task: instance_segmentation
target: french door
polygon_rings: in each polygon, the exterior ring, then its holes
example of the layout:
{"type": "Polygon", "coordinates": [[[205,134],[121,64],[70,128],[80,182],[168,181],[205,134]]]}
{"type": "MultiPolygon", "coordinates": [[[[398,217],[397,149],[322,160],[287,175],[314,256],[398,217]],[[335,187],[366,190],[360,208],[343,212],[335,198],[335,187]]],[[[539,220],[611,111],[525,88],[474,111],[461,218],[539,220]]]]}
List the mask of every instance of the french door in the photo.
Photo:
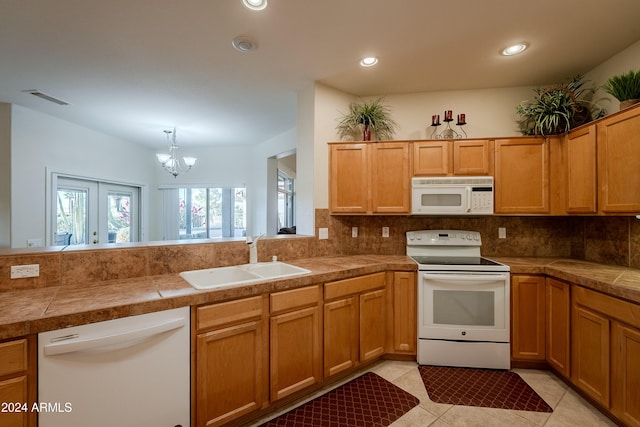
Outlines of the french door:
{"type": "Polygon", "coordinates": [[[55,206],[52,210],[52,228],[51,245],[88,245],[108,243],[134,242],[139,240],[139,213],[140,187],[84,179],[58,176],[54,196],[55,206]]]}

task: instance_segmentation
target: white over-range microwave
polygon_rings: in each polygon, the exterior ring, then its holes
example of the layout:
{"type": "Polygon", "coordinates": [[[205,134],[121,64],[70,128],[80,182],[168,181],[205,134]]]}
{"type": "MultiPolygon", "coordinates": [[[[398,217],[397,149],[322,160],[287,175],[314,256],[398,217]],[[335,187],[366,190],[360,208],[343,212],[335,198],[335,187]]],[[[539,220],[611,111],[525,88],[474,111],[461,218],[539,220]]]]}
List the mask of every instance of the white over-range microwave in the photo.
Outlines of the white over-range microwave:
{"type": "Polygon", "coordinates": [[[478,177],[428,177],[412,179],[412,215],[493,215],[494,207],[493,176],[480,176],[478,177]]]}

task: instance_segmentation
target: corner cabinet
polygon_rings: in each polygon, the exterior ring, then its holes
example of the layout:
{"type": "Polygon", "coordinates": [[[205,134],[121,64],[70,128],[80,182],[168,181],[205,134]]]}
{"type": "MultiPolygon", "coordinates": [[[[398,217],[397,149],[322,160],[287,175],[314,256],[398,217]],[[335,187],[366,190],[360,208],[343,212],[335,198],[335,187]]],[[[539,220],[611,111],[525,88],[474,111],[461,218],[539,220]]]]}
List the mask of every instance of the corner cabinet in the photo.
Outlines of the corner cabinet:
{"type": "Polygon", "coordinates": [[[596,125],[590,125],[571,131],[566,137],[564,142],[565,148],[566,165],[565,169],[566,177],[566,212],[570,214],[597,214],[597,170],[596,125]]]}
{"type": "Polygon", "coordinates": [[[551,278],[546,278],[546,362],[557,372],[566,378],[570,377],[570,327],[571,307],[570,294],[571,284],[551,278]]]}
{"type": "Polygon", "coordinates": [[[410,145],[404,142],[379,142],[377,143],[329,143],[329,209],[331,214],[410,214],[410,145]]]}
{"type": "Polygon", "coordinates": [[[195,370],[196,398],[196,423],[198,427],[223,425],[242,416],[263,408],[268,404],[268,350],[267,295],[196,307],[196,357],[195,370]]]}
{"type": "Polygon", "coordinates": [[[627,426],[640,426],[640,403],[637,392],[640,379],[640,305],[629,302],[578,286],[574,284],[571,291],[572,305],[572,382],[590,397],[602,405],[627,426]]]}
{"type": "Polygon", "coordinates": [[[640,108],[636,107],[604,118],[597,123],[597,145],[599,200],[599,214],[640,214],[640,108]]]}

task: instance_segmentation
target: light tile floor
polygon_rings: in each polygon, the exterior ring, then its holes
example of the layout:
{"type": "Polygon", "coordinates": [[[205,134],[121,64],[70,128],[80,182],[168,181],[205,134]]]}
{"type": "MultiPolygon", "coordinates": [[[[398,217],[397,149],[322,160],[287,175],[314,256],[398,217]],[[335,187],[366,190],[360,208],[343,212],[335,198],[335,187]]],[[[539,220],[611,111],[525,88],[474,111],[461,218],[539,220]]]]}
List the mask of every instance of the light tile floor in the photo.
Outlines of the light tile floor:
{"type": "MultiPolygon", "coordinates": [[[[520,369],[514,369],[553,409],[553,413],[545,413],[464,406],[433,403],[429,398],[415,362],[383,361],[372,366],[367,370],[377,374],[420,399],[421,403],[391,425],[393,427],[418,427],[429,426],[433,427],[466,426],[521,426],[525,427],[542,426],[548,427],[569,426],[591,427],[608,426],[616,426],[613,422],[588,403],[553,374],[547,371],[520,369]]],[[[256,426],[303,403],[299,402],[257,422],[251,426],[256,426]]],[[[325,389],[309,397],[308,401],[329,391],[325,389]]],[[[343,383],[362,374],[363,370],[346,379],[343,383]]],[[[332,385],[333,389],[342,384],[332,385]]]]}

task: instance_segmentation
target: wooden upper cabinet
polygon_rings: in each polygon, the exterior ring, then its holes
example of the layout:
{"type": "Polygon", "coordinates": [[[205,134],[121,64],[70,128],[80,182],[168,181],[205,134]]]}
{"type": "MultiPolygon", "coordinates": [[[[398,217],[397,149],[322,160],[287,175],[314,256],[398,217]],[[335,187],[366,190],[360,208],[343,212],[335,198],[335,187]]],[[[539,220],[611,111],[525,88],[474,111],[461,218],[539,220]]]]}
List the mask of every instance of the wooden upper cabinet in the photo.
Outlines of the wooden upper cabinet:
{"type": "Polygon", "coordinates": [[[453,175],[477,175],[481,176],[493,174],[493,152],[492,147],[493,141],[485,140],[453,140],[453,175]]]}
{"type": "Polygon", "coordinates": [[[401,213],[408,214],[410,210],[410,157],[409,144],[388,142],[371,144],[371,205],[374,213],[401,213]]]}
{"type": "Polygon", "coordinates": [[[378,143],[360,143],[330,144],[329,153],[329,209],[332,214],[369,214],[373,213],[388,214],[410,214],[410,144],[403,142],[380,142],[378,143]]]}
{"type": "Polygon", "coordinates": [[[495,140],[495,213],[510,214],[548,214],[550,210],[549,183],[549,140],[542,138],[516,138],[512,139],[501,139],[495,140]]]}
{"type": "Polygon", "coordinates": [[[450,165],[452,156],[451,141],[423,141],[413,143],[413,176],[447,176],[450,172],[450,165]]]}
{"type": "Polygon", "coordinates": [[[329,208],[331,213],[365,213],[370,210],[369,201],[369,152],[367,144],[348,144],[331,144],[329,154],[329,208]]]}
{"type": "Polygon", "coordinates": [[[565,139],[566,173],[566,213],[589,214],[595,214],[597,210],[596,139],[596,124],[591,126],[583,127],[569,133],[565,139]]]}
{"type": "Polygon", "coordinates": [[[481,175],[492,175],[493,165],[492,140],[450,140],[448,141],[422,141],[413,143],[413,176],[481,175]]]}
{"type": "Polygon", "coordinates": [[[603,119],[597,123],[597,144],[599,199],[599,213],[606,214],[636,214],[640,212],[640,108],[634,108],[603,119]]]}

